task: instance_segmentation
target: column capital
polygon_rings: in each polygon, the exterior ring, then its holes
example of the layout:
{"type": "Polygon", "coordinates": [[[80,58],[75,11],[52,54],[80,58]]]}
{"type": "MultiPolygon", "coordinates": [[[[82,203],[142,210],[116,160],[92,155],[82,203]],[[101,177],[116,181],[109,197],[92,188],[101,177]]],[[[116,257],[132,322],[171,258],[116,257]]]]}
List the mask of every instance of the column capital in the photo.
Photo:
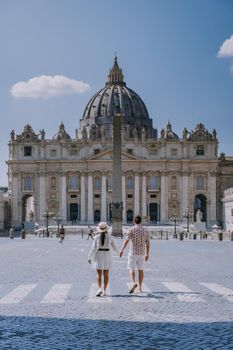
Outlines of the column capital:
{"type": "Polygon", "coordinates": [[[66,177],[67,176],[67,172],[63,171],[60,171],[59,174],[61,177],[66,177]]]}
{"type": "Polygon", "coordinates": [[[191,174],[191,172],[186,170],[181,170],[181,175],[184,176],[190,176],[191,174]]]}
{"type": "Polygon", "coordinates": [[[12,172],[12,176],[16,178],[17,177],[19,176],[19,172],[14,172],[16,171],[12,172]]]}
{"type": "Polygon", "coordinates": [[[45,171],[38,171],[38,175],[41,177],[45,177],[47,174],[47,172],[45,171]]]}
{"type": "Polygon", "coordinates": [[[217,172],[215,171],[210,171],[209,175],[212,177],[216,177],[217,176],[217,172]]]}

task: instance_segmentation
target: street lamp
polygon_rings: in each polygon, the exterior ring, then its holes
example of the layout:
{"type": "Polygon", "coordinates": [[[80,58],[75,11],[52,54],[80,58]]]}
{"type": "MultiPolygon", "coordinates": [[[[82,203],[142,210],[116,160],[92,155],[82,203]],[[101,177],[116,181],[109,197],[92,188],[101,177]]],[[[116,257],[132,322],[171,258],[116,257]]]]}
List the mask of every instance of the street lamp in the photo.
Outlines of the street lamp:
{"type": "Polygon", "coordinates": [[[175,216],[173,216],[170,220],[174,222],[174,231],[173,238],[177,238],[177,230],[176,232],[177,225],[177,221],[178,223],[180,219],[175,216]]]}
{"type": "Polygon", "coordinates": [[[46,208],[46,212],[44,213],[43,217],[45,217],[46,221],[46,236],[49,237],[49,229],[48,231],[49,223],[49,218],[54,214],[51,212],[49,212],[48,208],[46,208]]]}
{"type": "Polygon", "coordinates": [[[187,231],[186,236],[186,238],[189,232],[189,228],[190,220],[193,216],[195,214],[188,209],[190,208],[187,208],[183,215],[183,217],[187,219],[187,231]]]}
{"type": "Polygon", "coordinates": [[[62,221],[63,220],[61,216],[60,217],[58,213],[54,218],[54,220],[57,224],[57,237],[59,237],[59,226],[62,221]]]}

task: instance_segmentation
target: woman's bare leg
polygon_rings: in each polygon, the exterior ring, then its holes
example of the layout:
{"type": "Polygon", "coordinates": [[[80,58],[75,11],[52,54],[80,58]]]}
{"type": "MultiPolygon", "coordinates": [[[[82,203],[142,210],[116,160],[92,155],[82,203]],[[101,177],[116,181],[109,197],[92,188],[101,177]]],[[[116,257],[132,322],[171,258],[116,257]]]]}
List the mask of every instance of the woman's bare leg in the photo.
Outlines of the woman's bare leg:
{"type": "Polygon", "coordinates": [[[107,287],[109,280],[109,270],[105,270],[103,271],[104,277],[104,292],[106,292],[107,287]]]}
{"type": "Polygon", "coordinates": [[[97,268],[97,285],[99,289],[101,288],[101,284],[102,270],[98,270],[97,268]]]}

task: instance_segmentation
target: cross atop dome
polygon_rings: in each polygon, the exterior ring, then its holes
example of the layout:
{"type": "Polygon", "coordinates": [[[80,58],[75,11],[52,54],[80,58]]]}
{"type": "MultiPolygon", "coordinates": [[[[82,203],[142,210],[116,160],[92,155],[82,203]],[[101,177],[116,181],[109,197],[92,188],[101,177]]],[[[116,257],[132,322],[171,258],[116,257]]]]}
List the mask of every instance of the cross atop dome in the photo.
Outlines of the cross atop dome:
{"type": "Polygon", "coordinates": [[[118,58],[116,53],[115,51],[114,63],[112,67],[109,72],[108,77],[108,83],[107,81],[106,85],[116,84],[119,84],[126,85],[124,81],[124,76],[120,67],[119,69],[118,62],[118,58]]]}

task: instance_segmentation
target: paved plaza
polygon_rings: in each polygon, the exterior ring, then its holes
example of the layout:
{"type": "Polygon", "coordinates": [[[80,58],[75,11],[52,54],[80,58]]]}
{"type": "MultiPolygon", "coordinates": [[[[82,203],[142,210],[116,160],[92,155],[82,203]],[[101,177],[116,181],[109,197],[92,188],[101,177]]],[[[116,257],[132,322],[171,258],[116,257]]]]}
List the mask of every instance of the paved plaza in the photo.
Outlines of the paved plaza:
{"type": "MultiPolygon", "coordinates": [[[[95,273],[86,260],[92,241],[69,235],[61,245],[56,238],[38,238],[16,239],[0,238],[1,271],[0,276],[0,350],[65,349],[194,349],[233,349],[233,242],[210,240],[151,240],[151,258],[145,266],[145,276],[144,293],[128,294],[129,278],[127,268],[127,253],[121,259],[114,254],[108,296],[99,298],[95,297],[96,290],[95,273]]],[[[117,238],[116,243],[121,248],[122,241],[117,238]]]]}

